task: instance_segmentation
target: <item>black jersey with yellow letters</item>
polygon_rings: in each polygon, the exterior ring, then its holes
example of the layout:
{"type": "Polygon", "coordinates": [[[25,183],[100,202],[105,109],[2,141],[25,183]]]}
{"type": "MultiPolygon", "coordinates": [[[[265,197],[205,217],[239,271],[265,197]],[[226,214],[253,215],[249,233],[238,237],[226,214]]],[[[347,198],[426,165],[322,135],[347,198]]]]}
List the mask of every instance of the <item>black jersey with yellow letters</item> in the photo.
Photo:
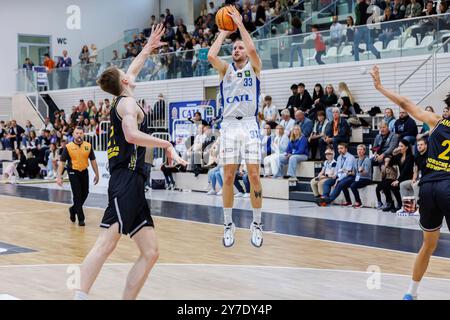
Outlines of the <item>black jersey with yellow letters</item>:
{"type": "Polygon", "coordinates": [[[427,174],[421,178],[420,183],[422,184],[428,182],[440,181],[446,179],[450,179],[450,119],[442,118],[430,134],[428,144],[428,155],[426,167],[427,169],[427,174]]]}
{"type": "MultiPolygon", "coordinates": [[[[122,129],[122,120],[117,110],[117,107],[120,101],[125,96],[119,96],[113,101],[110,116],[111,126],[109,132],[109,138],[107,151],[109,163],[109,169],[111,174],[117,169],[121,168],[130,170],[141,174],[145,174],[144,166],[146,149],[147,148],[128,143],[125,138],[125,135],[122,129]]],[[[147,118],[143,109],[139,106],[144,114],[144,121],[139,126],[139,131],[146,133],[148,133],[147,118]]]]}

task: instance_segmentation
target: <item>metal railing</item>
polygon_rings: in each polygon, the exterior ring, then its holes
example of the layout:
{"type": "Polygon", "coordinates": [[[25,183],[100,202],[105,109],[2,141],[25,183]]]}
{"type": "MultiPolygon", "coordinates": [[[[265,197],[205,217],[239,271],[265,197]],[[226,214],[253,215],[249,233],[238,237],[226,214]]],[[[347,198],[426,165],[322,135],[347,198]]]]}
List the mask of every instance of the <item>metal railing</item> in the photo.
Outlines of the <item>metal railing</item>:
{"type": "Polygon", "coordinates": [[[419,65],[403,80],[398,84],[398,92],[401,93],[402,88],[404,88],[410,81],[414,80],[414,76],[418,75],[420,73],[425,74],[426,79],[430,79],[431,87],[428,89],[429,81],[425,81],[423,85],[425,89],[425,93],[418,103],[422,102],[428,96],[445,81],[450,77],[450,74],[443,75],[443,79],[439,79],[438,66],[438,54],[442,50],[448,48],[450,44],[450,30],[446,40],[441,38],[442,43],[438,45],[428,57],[419,65]]]}
{"type": "MultiPolygon", "coordinates": [[[[154,148],[153,151],[153,157],[154,161],[157,159],[162,159],[162,163],[165,163],[166,161],[166,154],[164,149],[162,148],[154,148]]],[[[171,138],[170,134],[166,132],[156,132],[151,135],[151,136],[157,138],[168,141],[172,141],[171,138]]]]}

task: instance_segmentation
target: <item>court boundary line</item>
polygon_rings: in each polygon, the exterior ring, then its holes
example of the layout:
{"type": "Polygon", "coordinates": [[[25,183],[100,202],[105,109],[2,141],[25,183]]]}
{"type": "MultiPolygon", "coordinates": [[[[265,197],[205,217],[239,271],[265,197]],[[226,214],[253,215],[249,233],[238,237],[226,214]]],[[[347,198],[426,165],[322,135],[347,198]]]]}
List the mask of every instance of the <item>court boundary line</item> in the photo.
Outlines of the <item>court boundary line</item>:
{"type": "MultiPolygon", "coordinates": [[[[156,263],[155,266],[168,267],[200,267],[223,268],[235,268],[258,269],[267,269],[290,270],[305,271],[324,272],[353,273],[369,275],[373,272],[356,270],[335,269],[323,268],[301,267],[255,265],[249,265],[245,264],[241,265],[232,264],[228,265],[224,264],[188,263],[156,263]]],[[[0,265],[0,269],[5,268],[18,268],[57,267],[80,266],[80,264],[66,264],[43,264],[21,265],[0,265]]],[[[411,275],[400,274],[396,273],[389,273],[381,272],[381,276],[404,277],[410,278],[411,275]]],[[[134,262],[128,263],[106,263],[102,266],[108,266],[112,267],[117,266],[132,266],[134,262]]],[[[424,276],[423,279],[450,282],[450,278],[441,278],[424,276]]]]}
{"type": "MultiPolygon", "coordinates": [[[[398,253],[410,255],[417,255],[418,253],[397,250],[377,247],[373,247],[365,245],[349,243],[323,239],[319,239],[315,238],[296,235],[292,235],[280,233],[272,231],[272,232],[268,231],[270,235],[274,235],[295,238],[312,240],[319,241],[327,243],[337,244],[350,246],[354,246],[360,248],[385,251],[393,253],[398,253]]],[[[218,227],[222,227],[221,225],[217,224],[188,220],[162,216],[152,215],[153,217],[181,222],[200,224],[218,227]]],[[[37,201],[47,203],[52,203],[64,206],[70,206],[70,204],[56,202],[37,199],[23,198],[14,196],[6,195],[0,195],[0,197],[7,197],[14,198],[23,199],[31,201],[37,201]]],[[[450,257],[433,256],[431,257],[435,259],[450,260],[450,257]]],[[[84,208],[99,210],[105,210],[104,208],[94,207],[88,206],[84,206],[84,208]]],[[[248,228],[235,227],[240,230],[248,230],[248,228]]],[[[414,231],[420,231],[419,229],[414,231]]]]}

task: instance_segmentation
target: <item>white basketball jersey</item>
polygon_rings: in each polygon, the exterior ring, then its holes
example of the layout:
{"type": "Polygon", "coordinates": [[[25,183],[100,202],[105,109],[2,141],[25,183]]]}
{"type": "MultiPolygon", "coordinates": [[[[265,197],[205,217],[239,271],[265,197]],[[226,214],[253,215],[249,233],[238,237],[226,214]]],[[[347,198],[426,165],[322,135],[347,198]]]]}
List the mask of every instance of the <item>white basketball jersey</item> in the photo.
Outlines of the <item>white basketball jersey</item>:
{"type": "Polygon", "coordinates": [[[230,64],[220,85],[221,95],[223,110],[222,114],[224,119],[240,117],[257,117],[260,95],[260,82],[249,60],[242,70],[237,70],[234,63],[230,64]]]}

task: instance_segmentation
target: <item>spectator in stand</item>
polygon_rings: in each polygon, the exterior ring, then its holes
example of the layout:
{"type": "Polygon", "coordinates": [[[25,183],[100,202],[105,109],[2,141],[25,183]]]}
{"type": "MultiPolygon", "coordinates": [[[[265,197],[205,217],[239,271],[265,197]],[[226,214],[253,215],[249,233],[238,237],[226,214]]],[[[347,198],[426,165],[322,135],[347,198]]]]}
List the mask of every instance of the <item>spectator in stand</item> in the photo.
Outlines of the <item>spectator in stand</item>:
{"type": "Polygon", "coordinates": [[[30,134],[31,132],[36,130],[36,129],[31,123],[28,119],[26,122],[26,124],[24,130],[25,130],[24,134],[22,138],[22,145],[25,146],[26,146],[27,142],[30,137],[30,134]]]}
{"type": "Polygon", "coordinates": [[[306,38],[309,39],[313,39],[314,41],[314,45],[316,52],[315,59],[317,63],[317,64],[321,65],[326,64],[322,61],[321,57],[326,53],[326,46],[322,35],[319,31],[317,25],[313,25],[311,30],[312,34],[306,38]]]}
{"type": "Polygon", "coordinates": [[[301,129],[298,125],[294,125],[294,126],[290,135],[290,141],[287,148],[286,153],[279,157],[279,166],[278,170],[274,175],[275,178],[282,177],[283,175],[283,166],[288,165],[288,169],[287,174],[291,180],[292,179],[297,180],[296,174],[298,163],[304,161],[308,160],[309,151],[307,138],[303,135],[301,129]]]}
{"type": "Polygon", "coordinates": [[[54,142],[50,144],[49,152],[46,157],[47,165],[46,163],[47,174],[45,178],[47,180],[55,179],[57,175],[57,161],[59,160],[59,156],[57,150],[57,146],[54,142]]]}
{"type": "MultiPolygon", "coordinates": [[[[430,132],[430,128],[427,123],[423,123],[422,126],[420,133],[417,135],[416,140],[422,139],[423,138],[427,140],[429,136],[430,132]]],[[[424,110],[430,112],[435,113],[435,112],[432,106],[427,106],[424,110]]]]}
{"type": "Polygon", "coordinates": [[[278,110],[276,106],[272,104],[272,97],[267,95],[264,99],[263,106],[263,112],[264,120],[265,124],[268,124],[271,128],[275,128],[278,116],[278,110]]]}
{"type": "MultiPolygon", "coordinates": [[[[370,50],[377,59],[381,59],[381,56],[378,50],[374,47],[370,29],[366,26],[369,18],[372,14],[372,12],[369,13],[369,4],[364,0],[359,0],[355,7],[356,25],[354,41],[353,46],[355,61],[359,61],[359,45],[362,41],[366,43],[367,49],[370,50]]],[[[372,11],[379,10],[379,7],[371,5],[372,11]]]]}
{"type": "Polygon", "coordinates": [[[89,115],[87,111],[88,109],[88,107],[83,98],[79,100],[79,106],[78,104],[77,110],[79,114],[83,115],[84,118],[87,118],[89,115]]]}
{"type": "Polygon", "coordinates": [[[88,46],[84,45],[82,48],[80,55],[79,53],[80,69],[80,86],[81,84],[82,88],[87,81],[88,75],[88,69],[87,64],[89,63],[89,59],[90,55],[88,46]]]}
{"type": "Polygon", "coordinates": [[[298,86],[297,84],[293,84],[291,87],[292,94],[289,98],[286,107],[290,113],[291,118],[294,118],[295,112],[299,107],[299,103],[298,86]]]}
{"type": "Polygon", "coordinates": [[[400,35],[400,32],[399,27],[397,23],[392,23],[395,19],[393,15],[390,7],[388,7],[384,10],[384,14],[381,19],[382,22],[381,27],[382,32],[379,36],[379,40],[383,42],[383,49],[385,49],[390,41],[394,39],[394,37],[400,35]]]}
{"type": "Polygon", "coordinates": [[[350,185],[350,189],[351,189],[355,199],[354,208],[359,208],[362,206],[362,202],[359,193],[358,189],[360,189],[372,184],[372,166],[371,161],[366,155],[366,145],[360,144],[357,148],[357,153],[358,157],[355,161],[354,172],[356,173],[355,177],[355,181],[350,185]]]}
{"type": "Polygon", "coordinates": [[[319,100],[318,102],[316,99],[315,103],[318,104],[318,103],[322,104],[325,108],[327,119],[331,121],[332,119],[332,111],[333,107],[337,104],[338,100],[338,98],[335,92],[334,87],[330,84],[328,84],[325,89],[325,93],[319,100]]]}
{"type": "Polygon", "coordinates": [[[10,148],[13,149],[19,148],[20,149],[22,139],[25,133],[25,130],[21,126],[17,124],[16,120],[12,120],[9,127],[7,136],[6,136],[9,141],[10,148]]]}
{"type": "Polygon", "coordinates": [[[27,70],[28,71],[32,71],[34,66],[34,64],[30,58],[26,58],[24,64],[23,63],[22,68],[27,70]]]}
{"type": "Polygon", "coordinates": [[[345,41],[345,37],[343,33],[345,27],[341,24],[339,22],[338,16],[334,15],[336,16],[333,16],[333,21],[330,27],[330,43],[333,47],[335,45],[339,48],[342,42],[345,41]]]}
{"type": "Polygon", "coordinates": [[[79,115],[77,106],[72,106],[72,112],[70,116],[70,122],[71,124],[75,124],[77,122],[78,116],[79,115]]]}
{"type": "Polygon", "coordinates": [[[316,118],[316,113],[321,110],[325,111],[325,107],[324,106],[320,101],[324,94],[324,92],[323,88],[321,84],[317,83],[314,87],[313,96],[312,98],[313,102],[313,106],[311,110],[309,111],[308,116],[311,120],[316,118]]]}
{"type": "Polygon", "coordinates": [[[266,157],[271,155],[271,149],[272,141],[274,137],[272,134],[272,130],[270,125],[266,123],[264,126],[263,134],[261,136],[261,155],[262,159],[266,158],[266,157]]]}
{"type": "Polygon", "coordinates": [[[394,0],[393,11],[392,9],[393,20],[400,20],[404,18],[405,16],[406,11],[406,7],[403,0],[394,0]]]}
{"type": "Polygon", "coordinates": [[[310,94],[309,93],[305,88],[305,84],[303,83],[299,83],[298,86],[298,102],[297,109],[302,111],[309,115],[310,108],[312,107],[313,101],[310,94]]]}
{"type": "Polygon", "coordinates": [[[251,13],[249,10],[250,14],[250,15],[246,14],[243,14],[243,22],[246,29],[251,33],[253,33],[256,29],[256,28],[252,20],[251,21],[251,13]]]}
{"type": "Polygon", "coordinates": [[[384,112],[384,121],[388,126],[390,132],[394,132],[395,130],[395,123],[396,121],[393,110],[390,108],[386,108],[384,112]]]}
{"type": "Polygon", "coordinates": [[[26,141],[25,147],[28,153],[29,151],[33,152],[36,156],[38,149],[39,141],[36,135],[36,132],[34,131],[30,131],[29,135],[26,141]]]}
{"type": "Polygon", "coordinates": [[[399,115],[399,119],[394,123],[395,132],[398,136],[399,140],[404,139],[408,141],[411,145],[415,145],[416,137],[418,133],[417,125],[415,121],[411,118],[407,112],[403,110],[400,110],[399,115]]]}
{"type": "Polygon", "coordinates": [[[388,125],[384,120],[379,123],[379,134],[375,138],[372,150],[373,154],[372,163],[378,166],[384,163],[384,157],[391,157],[394,150],[397,146],[399,141],[397,135],[393,132],[390,131],[388,125]]]}
{"type": "Polygon", "coordinates": [[[49,88],[49,90],[53,90],[54,86],[53,85],[53,72],[56,66],[55,61],[52,59],[51,59],[49,54],[48,53],[44,55],[44,57],[43,66],[46,67],[48,80],[49,88]]]}
{"type": "Polygon", "coordinates": [[[208,14],[212,14],[215,15],[216,11],[214,2],[210,1],[212,2],[209,2],[207,12],[208,14]]]}
{"type": "Polygon", "coordinates": [[[276,128],[276,133],[274,137],[272,137],[272,143],[270,148],[271,154],[264,158],[263,162],[264,166],[264,176],[269,176],[277,172],[279,168],[279,160],[280,156],[286,152],[289,142],[289,137],[284,134],[284,127],[279,124],[276,128]]]}
{"type": "Polygon", "coordinates": [[[289,62],[290,60],[290,66],[288,67],[293,67],[293,60],[295,51],[297,51],[298,59],[299,62],[301,67],[304,66],[304,58],[302,52],[302,44],[303,40],[300,34],[302,34],[302,22],[300,18],[298,17],[293,17],[291,23],[291,32],[287,31],[287,34],[291,36],[290,57],[289,62]]]}
{"type": "Polygon", "coordinates": [[[421,4],[416,1],[418,0],[410,0],[410,3],[407,5],[405,13],[405,18],[407,19],[421,16],[422,12],[422,8],[421,4]]]}
{"type": "Polygon", "coordinates": [[[59,59],[58,63],[56,67],[62,70],[58,70],[58,75],[59,89],[65,89],[69,88],[68,86],[68,82],[70,74],[70,70],[68,68],[72,67],[72,60],[68,55],[68,51],[63,49],[63,53],[62,51],[63,56],[59,58],[59,59]]]}
{"type": "Polygon", "coordinates": [[[328,119],[326,119],[324,111],[319,111],[317,114],[317,118],[314,123],[313,129],[308,141],[311,149],[311,156],[312,160],[317,160],[317,152],[319,149],[319,159],[324,161],[325,157],[325,153],[327,145],[327,142],[325,142],[326,133],[326,129],[329,122],[328,119]]]}
{"type": "Polygon", "coordinates": [[[97,110],[95,105],[93,101],[91,100],[89,100],[87,104],[87,114],[88,116],[86,118],[90,119],[95,117],[96,113],[97,115],[97,110]]]}
{"type": "Polygon", "coordinates": [[[151,119],[156,122],[154,124],[158,127],[165,127],[166,125],[166,103],[164,97],[164,96],[161,92],[158,96],[158,100],[154,103],[152,111],[152,115],[151,119]]]}
{"type": "Polygon", "coordinates": [[[295,114],[296,125],[300,126],[301,130],[301,131],[305,137],[309,138],[311,135],[313,128],[313,123],[310,119],[306,117],[304,112],[300,110],[298,110],[295,114]]]}
{"type": "Polygon", "coordinates": [[[174,181],[173,173],[179,172],[183,170],[181,165],[176,163],[173,159],[171,159],[166,161],[166,163],[161,166],[161,171],[163,172],[166,182],[166,189],[169,190],[175,190],[176,186],[175,179],[174,181]]]}
{"type": "Polygon", "coordinates": [[[354,20],[352,16],[348,16],[346,22],[347,22],[346,27],[346,44],[352,43],[354,41],[354,37],[355,29],[354,20]]]}
{"type": "Polygon", "coordinates": [[[167,8],[165,11],[166,13],[165,20],[165,24],[170,23],[171,26],[174,26],[175,24],[175,20],[173,14],[171,14],[170,9],[167,8]]]}
{"type": "Polygon", "coordinates": [[[284,129],[285,134],[286,136],[290,136],[291,131],[295,124],[295,120],[291,118],[290,113],[291,112],[287,109],[285,109],[281,112],[281,116],[282,120],[281,119],[280,124],[284,129]]]}
{"type": "Polygon", "coordinates": [[[407,140],[403,139],[399,141],[399,146],[394,150],[392,160],[391,159],[392,165],[397,165],[399,168],[399,176],[390,184],[392,185],[385,186],[384,192],[386,196],[386,194],[390,194],[389,190],[393,192],[397,202],[397,206],[394,206],[393,200],[387,200],[388,204],[382,211],[387,211],[396,212],[400,210],[402,206],[402,201],[400,193],[400,183],[407,180],[412,180],[414,167],[414,157],[412,151],[411,144],[407,140]]]}
{"type": "Polygon", "coordinates": [[[336,167],[337,162],[334,159],[334,152],[332,148],[328,148],[325,152],[326,159],[323,164],[322,170],[320,172],[317,177],[313,178],[310,182],[311,188],[313,192],[315,197],[318,198],[324,197],[325,198],[329,197],[331,189],[331,185],[333,185],[336,180],[337,176],[336,167]],[[328,187],[325,190],[324,186],[328,187]],[[325,182],[329,181],[329,183],[325,182]]]}
{"type": "Polygon", "coordinates": [[[414,196],[415,200],[418,201],[419,199],[419,184],[420,180],[427,172],[426,163],[427,165],[428,150],[427,139],[422,138],[417,141],[417,149],[418,151],[415,155],[414,159],[413,176],[411,180],[406,180],[400,183],[400,194],[402,198],[414,196]]]}
{"type": "Polygon", "coordinates": [[[377,209],[380,210],[388,209],[385,211],[390,211],[392,207],[392,196],[390,190],[385,194],[386,204],[383,204],[381,197],[381,192],[390,187],[393,182],[397,179],[398,173],[397,167],[392,164],[391,160],[391,156],[387,156],[383,158],[383,163],[381,166],[381,174],[382,180],[378,184],[376,188],[377,204],[377,209]]]}
{"type": "Polygon", "coordinates": [[[326,136],[324,140],[328,145],[332,144],[335,151],[335,156],[339,154],[338,149],[338,145],[342,143],[349,143],[351,134],[351,129],[346,120],[340,117],[340,113],[339,108],[334,107],[332,111],[333,116],[331,121],[328,124],[325,132],[326,136]]]}
{"type": "Polygon", "coordinates": [[[266,23],[267,20],[266,11],[267,0],[262,0],[259,5],[258,5],[256,10],[255,25],[257,29],[259,34],[259,38],[262,39],[266,38],[268,32],[266,28],[267,27],[263,27],[266,23]]]}
{"type": "Polygon", "coordinates": [[[334,188],[329,197],[323,198],[318,198],[316,201],[319,206],[323,206],[332,203],[343,191],[345,198],[346,202],[342,206],[351,206],[351,200],[350,195],[348,189],[352,184],[355,180],[355,157],[348,152],[348,144],[341,142],[338,146],[338,155],[336,166],[336,180],[331,179],[326,181],[324,184],[324,189],[329,188],[332,184],[334,188]]]}

